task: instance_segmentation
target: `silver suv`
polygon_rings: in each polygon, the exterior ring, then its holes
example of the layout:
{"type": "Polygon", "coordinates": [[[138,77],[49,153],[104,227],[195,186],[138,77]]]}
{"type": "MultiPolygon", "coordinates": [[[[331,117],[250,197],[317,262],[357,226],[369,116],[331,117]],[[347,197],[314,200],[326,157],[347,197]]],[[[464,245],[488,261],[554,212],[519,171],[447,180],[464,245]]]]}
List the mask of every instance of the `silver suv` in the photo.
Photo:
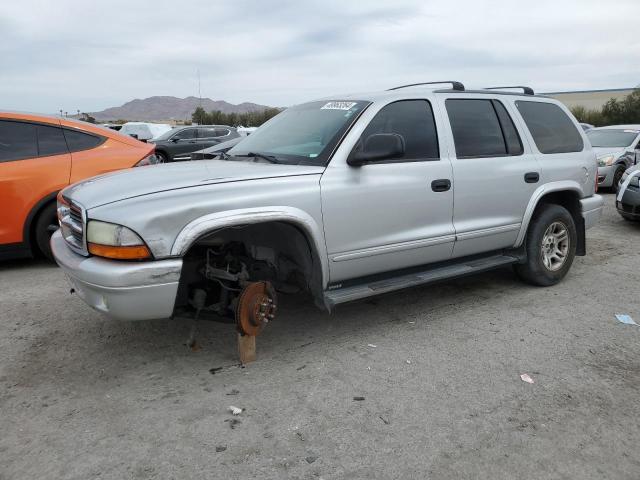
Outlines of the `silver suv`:
{"type": "Polygon", "coordinates": [[[586,255],[585,232],[601,215],[604,200],[595,193],[597,171],[596,156],[580,125],[562,104],[525,88],[523,93],[488,89],[467,91],[460,82],[451,82],[450,89],[424,84],[314,101],[286,109],[218,160],[159,165],[108,174],[68,187],[58,197],[58,212],[61,228],[51,239],[54,256],[86,303],[111,317],[128,320],[180,317],[233,319],[242,333],[254,335],[276,314],[277,293],[309,292],[319,307],[329,310],[340,303],[513,264],[519,277],[534,285],[551,286],[565,277],[576,255],[586,255]]]}

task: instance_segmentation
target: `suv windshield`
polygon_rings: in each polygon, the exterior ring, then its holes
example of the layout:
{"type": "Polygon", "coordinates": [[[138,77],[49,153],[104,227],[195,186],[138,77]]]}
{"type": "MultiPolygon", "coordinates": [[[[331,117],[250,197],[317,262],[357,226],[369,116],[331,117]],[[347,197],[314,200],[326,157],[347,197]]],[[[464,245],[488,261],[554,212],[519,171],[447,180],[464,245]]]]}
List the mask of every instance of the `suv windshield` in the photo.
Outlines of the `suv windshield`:
{"type": "Polygon", "coordinates": [[[270,157],[274,163],[314,165],[325,165],[333,149],[358,116],[370,103],[363,101],[316,101],[288,108],[270,120],[228,152],[230,156],[258,158],[270,157]]]}
{"type": "Polygon", "coordinates": [[[590,130],[586,132],[586,134],[590,141],[593,147],[625,147],[630,146],[639,133],[635,130],[602,129],[604,130],[590,130]]]}

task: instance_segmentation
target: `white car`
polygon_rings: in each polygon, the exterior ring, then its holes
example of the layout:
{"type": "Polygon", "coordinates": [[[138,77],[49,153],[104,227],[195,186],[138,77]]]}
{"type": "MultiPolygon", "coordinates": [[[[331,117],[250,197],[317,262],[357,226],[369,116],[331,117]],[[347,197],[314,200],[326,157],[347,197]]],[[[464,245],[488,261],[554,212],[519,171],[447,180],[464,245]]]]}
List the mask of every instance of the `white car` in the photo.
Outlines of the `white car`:
{"type": "Polygon", "coordinates": [[[131,136],[140,140],[145,141],[159,136],[173,129],[169,124],[162,124],[143,122],[126,122],[120,130],[120,133],[131,136]]]}

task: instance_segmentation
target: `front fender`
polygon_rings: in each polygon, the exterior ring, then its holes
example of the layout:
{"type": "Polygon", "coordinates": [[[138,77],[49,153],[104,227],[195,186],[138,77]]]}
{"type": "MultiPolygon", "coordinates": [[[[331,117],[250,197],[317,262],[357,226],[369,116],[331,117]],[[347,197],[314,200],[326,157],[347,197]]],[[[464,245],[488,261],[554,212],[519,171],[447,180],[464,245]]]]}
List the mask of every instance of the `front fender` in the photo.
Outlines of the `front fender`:
{"type": "Polygon", "coordinates": [[[234,226],[277,221],[290,223],[300,228],[307,238],[316,254],[322,270],[322,285],[324,289],[328,282],[328,258],[322,229],[308,213],[298,208],[285,206],[247,208],[223,211],[206,215],[193,220],[182,229],[176,238],[171,249],[171,256],[182,257],[196,241],[206,235],[218,230],[234,226]]]}
{"type": "Polygon", "coordinates": [[[516,241],[514,245],[514,248],[520,247],[524,240],[532,216],[541,198],[550,193],[561,191],[571,191],[577,193],[580,199],[584,197],[584,192],[581,185],[578,182],[570,180],[563,181],[552,182],[542,185],[535,190],[531,197],[526,209],[516,241]]]}

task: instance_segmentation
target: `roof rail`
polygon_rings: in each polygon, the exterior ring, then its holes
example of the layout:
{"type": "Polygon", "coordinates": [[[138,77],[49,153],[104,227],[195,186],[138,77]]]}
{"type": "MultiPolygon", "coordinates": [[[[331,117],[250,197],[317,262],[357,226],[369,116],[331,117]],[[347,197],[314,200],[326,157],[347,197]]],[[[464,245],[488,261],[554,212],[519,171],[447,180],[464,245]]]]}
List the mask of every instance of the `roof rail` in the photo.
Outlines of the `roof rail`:
{"type": "Polygon", "coordinates": [[[522,89],[525,95],[533,95],[535,94],[533,89],[529,87],[525,86],[504,86],[502,87],[488,87],[484,89],[489,90],[495,90],[516,89],[522,89]]]}
{"type": "Polygon", "coordinates": [[[432,82],[426,82],[418,83],[403,85],[396,87],[391,88],[386,91],[396,90],[409,87],[416,86],[424,85],[441,84],[448,83],[452,84],[453,90],[464,91],[465,89],[464,85],[460,82],[454,81],[436,81],[432,82]]]}

